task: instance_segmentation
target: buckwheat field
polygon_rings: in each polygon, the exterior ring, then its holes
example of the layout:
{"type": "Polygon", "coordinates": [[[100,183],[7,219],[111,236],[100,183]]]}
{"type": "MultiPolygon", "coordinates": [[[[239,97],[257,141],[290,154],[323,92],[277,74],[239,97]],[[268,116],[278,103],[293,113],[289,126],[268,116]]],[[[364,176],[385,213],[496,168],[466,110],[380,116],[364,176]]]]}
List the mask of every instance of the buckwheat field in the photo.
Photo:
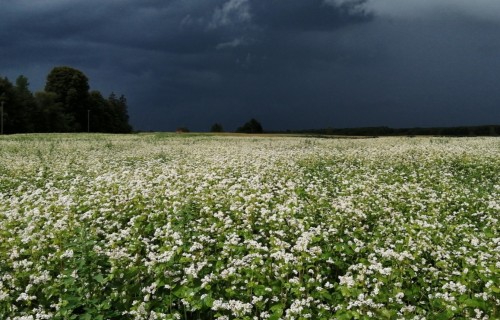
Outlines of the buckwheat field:
{"type": "Polygon", "coordinates": [[[500,319],[500,138],[415,138],[325,139],[303,137],[178,135],[168,134],[112,135],[58,134],[0,136],[0,319],[290,319],[500,319]]]}

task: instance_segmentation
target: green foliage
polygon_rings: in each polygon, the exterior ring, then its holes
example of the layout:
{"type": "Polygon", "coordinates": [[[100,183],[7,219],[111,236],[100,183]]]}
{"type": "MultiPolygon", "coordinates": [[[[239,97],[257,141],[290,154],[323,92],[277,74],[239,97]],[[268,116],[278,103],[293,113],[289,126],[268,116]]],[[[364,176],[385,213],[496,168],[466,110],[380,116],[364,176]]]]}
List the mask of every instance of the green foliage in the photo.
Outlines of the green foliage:
{"type": "Polygon", "coordinates": [[[121,95],[118,99],[113,92],[108,99],[108,104],[107,111],[110,115],[112,121],[110,121],[111,129],[107,132],[120,133],[128,133],[132,131],[132,127],[128,123],[129,118],[127,110],[127,101],[124,95],[121,95]]]}
{"type": "Polygon", "coordinates": [[[210,131],[211,132],[217,133],[220,132],[224,132],[223,126],[219,123],[215,123],[211,126],[210,131]]]}
{"type": "MultiPolygon", "coordinates": [[[[500,317],[498,229],[500,150],[497,138],[435,140],[422,138],[359,139],[355,140],[318,139],[262,137],[228,137],[224,135],[153,135],[49,134],[1,137],[0,142],[0,319],[195,319],[399,319],[496,319],[500,317]]],[[[90,96],[104,104],[107,100],[94,93],[90,96]]]]}
{"type": "Polygon", "coordinates": [[[313,134],[316,135],[334,135],[357,136],[405,136],[412,137],[425,135],[428,136],[500,136],[500,125],[483,125],[481,126],[442,127],[420,128],[400,128],[378,127],[339,128],[334,128],[316,129],[308,130],[288,131],[288,133],[313,134]]]}
{"type": "Polygon", "coordinates": [[[82,131],[86,126],[86,113],[88,102],[88,89],[89,91],[88,79],[81,71],[67,66],[63,66],[53,68],[47,77],[45,88],[45,92],[52,92],[56,94],[56,102],[61,104],[65,112],[73,117],[75,121],[72,125],[74,131],[82,131]]]}
{"type": "Polygon", "coordinates": [[[81,100],[85,98],[89,90],[88,79],[81,71],[67,66],[62,66],[58,67],[54,67],[47,76],[47,80],[44,91],[56,93],[61,102],[68,102],[78,95],[81,100]]]}
{"type": "Polygon", "coordinates": [[[74,131],[76,120],[72,114],[65,112],[63,104],[57,101],[57,94],[53,92],[47,92],[44,91],[35,93],[35,99],[37,106],[35,111],[36,119],[34,122],[35,132],[69,132],[74,131]]]}
{"type": "Polygon", "coordinates": [[[263,128],[261,124],[255,119],[252,118],[252,119],[247,122],[242,126],[238,128],[236,132],[241,133],[263,133],[263,128]]]}
{"type": "Polygon", "coordinates": [[[23,76],[17,77],[15,87],[5,78],[0,78],[0,93],[5,104],[4,117],[5,133],[42,132],[75,132],[79,131],[127,133],[132,131],[129,121],[126,98],[122,95],[118,98],[112,93],[108,99],[104,99],[98,91],[89,92],[88,78],[79,70],[64,66],[55,68],[48,74],[45,90],[34,95],[30,92],[28,79],[23,76]]]}

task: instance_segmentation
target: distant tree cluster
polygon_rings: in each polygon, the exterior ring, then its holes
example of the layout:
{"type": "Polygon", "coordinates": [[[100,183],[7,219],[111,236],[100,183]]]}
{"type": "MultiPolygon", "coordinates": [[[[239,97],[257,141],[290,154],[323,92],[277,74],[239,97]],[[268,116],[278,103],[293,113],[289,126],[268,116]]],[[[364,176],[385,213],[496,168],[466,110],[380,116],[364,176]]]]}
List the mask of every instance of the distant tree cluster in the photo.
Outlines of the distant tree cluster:
{"type": "Polygon", "coordinates": [[[421,135],[444,136],[500,136],[500,125],[485,125],[483,126],[467,126],[451,127],[413,128],[401,128],[379,127],[340,128],[312,129],[308,130],[286,131],[289,133],[314,134],[329,135],[363,136],[412,136],[421,135]]]}
{"type": "Polygon", "coordinates": [[[219,123],[214,123],[216,124],[213,124],[210,130],[210,132],[221,133],[219,132],[224,132],[223,126],[219,123]]]}
{"type": "Polygon", "coordinates": [[[4,101],[4,133],[57,132],[94,132],[127,133],[132,131],[129,121],[126,98],[122,95],[118,98],[113,92],[108,98],[104,98],[100,92],[95,90],[89,92],[88,78],[80,71],[70,67],[54,67],[47,77],[45,90],[34,94],[28,89],[29,84],[28,79],[22,75],[17,78],[14,85],[6,78],[0,77],[0,101],[4,101]]]}
{"type": "MultiPolygon", "coordinates": [[[[237,128],[236,132],[239,133],[263,133],[263,128],[259,121],[255,120],[257,119],[252,118],[247,122],[242,125],[242,126],[237,128]]],[[[215,123],[210,127],[210,132],[216,133],[220,133],[225,131],[221,123],[215,123]]]]}
{"type": "Polygon", "coordinates": [[[247,122],[242,126],[237,129],[236,132],[241,133],[263,133],[263,128],[261,124],[257,120],[252,118],[251,120],[247,122]]]}

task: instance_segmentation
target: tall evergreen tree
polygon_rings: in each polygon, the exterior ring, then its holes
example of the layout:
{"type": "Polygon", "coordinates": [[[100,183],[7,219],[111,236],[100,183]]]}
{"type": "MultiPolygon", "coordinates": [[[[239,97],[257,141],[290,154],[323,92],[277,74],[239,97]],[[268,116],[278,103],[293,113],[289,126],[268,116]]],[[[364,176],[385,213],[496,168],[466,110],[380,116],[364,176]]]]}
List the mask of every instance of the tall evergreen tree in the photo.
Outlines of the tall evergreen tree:
{"type": "Polygon", "coordinates": [[[89,123],[90,131],[95,132],[111,132],[110,127],[111,122],[112,122],[109,105],[108,101],[104,98],[100,92],[95,90],[90,92],[89,101],[89,123]]]}
{"type": "Polygon", "coordinates": [[[0,99],[3,103],[4,106],[2,111],[3,113],[3,133],[16,133],[16,119],[15,117],[17,105],[15,92],[13,84],[6,77],[2,78],[0,76],[0,99]]]}
{"type": "Polygon", "coordinates": [[[110,110],[111,108],[112,122],[112,126],[113,130],[110,132],[123,133],[128,133],[132,131],[132,129],[128,122],[129,117],[127,109],[128,109],[127,105],[127,101],[124,95],[121,95],[118,99],[114,93],[111,93],[108,99],[110,110]]]}
{"type": "Polygon", "coordinates": [[[33,95],[29,89],[29,82],[27,77],[21,75],[16,79],[16,83],[14,88],[16,108],[14,116],[15,116],[15,120],[14,124],[16,127],[16,132],[34,132],[35,128],[34,124],[35,116],[36,103],[33,95]]]}

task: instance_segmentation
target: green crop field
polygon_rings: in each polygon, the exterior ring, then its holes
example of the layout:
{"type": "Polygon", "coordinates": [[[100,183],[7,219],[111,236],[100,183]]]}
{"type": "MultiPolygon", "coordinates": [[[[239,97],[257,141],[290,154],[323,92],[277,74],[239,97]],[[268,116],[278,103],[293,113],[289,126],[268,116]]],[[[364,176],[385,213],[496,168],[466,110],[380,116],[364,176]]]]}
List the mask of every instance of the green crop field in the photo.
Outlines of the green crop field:
{"type": "Polygon", "coordinates": [[[327,139],[300,137],[150,134],[126,135],[80,134],[0,135],[0,319],[16,320],[43,319],[306,319],[500,319],[500,138],[415,138],[327,139]]]}

